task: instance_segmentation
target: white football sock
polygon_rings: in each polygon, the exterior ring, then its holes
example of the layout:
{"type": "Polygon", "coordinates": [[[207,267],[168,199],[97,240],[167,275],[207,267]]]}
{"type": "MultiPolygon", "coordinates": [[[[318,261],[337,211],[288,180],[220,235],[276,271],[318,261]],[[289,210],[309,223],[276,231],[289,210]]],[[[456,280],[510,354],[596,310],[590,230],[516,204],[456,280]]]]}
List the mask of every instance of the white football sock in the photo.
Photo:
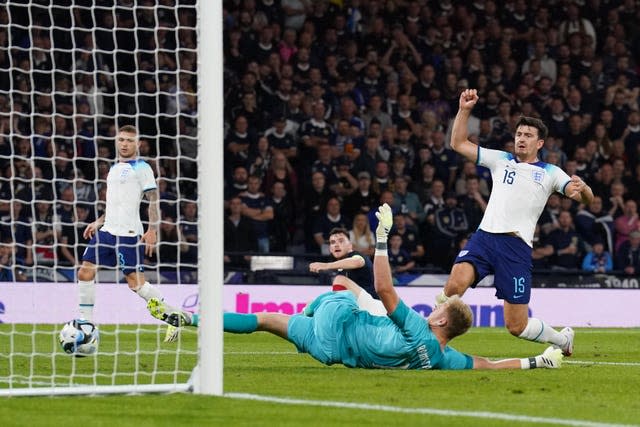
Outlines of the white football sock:
{"type": "Polygon", "coordinates": [[[537,342],[554,344],[558,346],[562,346],[566,344],[567,338],[541,320],[536,318],[529,318],[528,323],[524,331],[519,336],[519,338],[537,342]]]}
{"type": "Polygon", "coordinates": [[[79,303],[79,307],[80,317],[86,320],[91,321],[93,320],[93,312],[95,300],[95,280],[89,281],[78,281],[79,303]]]}
{"type": "Polygon", "coordinates": [[[162,295],[156,287],[151,285],[149,282],[145,282],[136,292],[138,295],[147,301],[152,298],[156,298],[162,301],[163,299],[162,295]]]}

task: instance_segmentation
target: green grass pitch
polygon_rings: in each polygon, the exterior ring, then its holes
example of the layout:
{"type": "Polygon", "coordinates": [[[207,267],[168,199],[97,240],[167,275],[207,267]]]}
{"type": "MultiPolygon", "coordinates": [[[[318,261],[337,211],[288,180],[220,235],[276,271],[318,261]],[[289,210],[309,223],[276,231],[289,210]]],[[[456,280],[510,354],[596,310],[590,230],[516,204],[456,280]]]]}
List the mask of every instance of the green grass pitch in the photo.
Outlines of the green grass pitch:
{"type": "MultiPolygon", "coordinates": [[[[594,426],[603,425],[640,425],[640,329],[577,329],[575,353],[559,370],[503,371],[409,371],[348,369],[340,366],[326,367],[305,355],[297,354],[291,344],[266,333],[247,335],[224,334],[224,398],[186,394],[85,397],[18,397],[0,398],[0,425],[5,426],[44,426],[67,425],[105,426],[274,426],[381,425],[478,426],[544,425],[594,426]]],[[[45,325],[20,327],[17,333],[8,334],[10,325],[0,325],[0,378],[6,379],[11,364],[14,374],[32,375],[44,383],[54,364],[58,373],[54,380],[59,384],[93,381],[82,375],[98,370],[98,383],[109,384],[161,382],[174,379],[172,374],[150,375],[152,370],[171,372],[178,366],[178,381],[184,381],[195,361],[196,335],[193,329],[185,333],[179,344],[162,344],[163,328],[146,326],[138,333],[122,326],[117,332],[106,326],[101,328],[101,354],[96,358],[77,359],[63,354],[56,347],[54,328],[45,325]],[[42,357],[8,357],[8,348],[16,352],[29,352],[33,344],[42,357]],[[114,371],[124,372],[122,376],[114,375],[114,371]],[[32,338],[32,330],[40,331],[32,338]]],[[[492,358],[523,357],[540,353],[545,346],[512,338],[505,329],[476,328],[452,343],[459,350],[492,358]]],[[[5,380],[0,389],[9,387],[5,380]]]]}

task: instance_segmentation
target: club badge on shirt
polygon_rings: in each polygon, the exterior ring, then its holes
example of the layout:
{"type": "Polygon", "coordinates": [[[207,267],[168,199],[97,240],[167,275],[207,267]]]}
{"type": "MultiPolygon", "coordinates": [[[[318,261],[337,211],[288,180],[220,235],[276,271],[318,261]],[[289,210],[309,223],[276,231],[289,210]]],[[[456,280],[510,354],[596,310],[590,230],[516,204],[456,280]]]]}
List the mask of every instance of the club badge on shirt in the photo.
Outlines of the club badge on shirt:
{"type": "Polygon", "coordinates": [[[543,170],[533,170],[532,173],[532,177],[533,181],[539,184],[541,184],[543,181],[545,177],[545,171],[543,170]]]}

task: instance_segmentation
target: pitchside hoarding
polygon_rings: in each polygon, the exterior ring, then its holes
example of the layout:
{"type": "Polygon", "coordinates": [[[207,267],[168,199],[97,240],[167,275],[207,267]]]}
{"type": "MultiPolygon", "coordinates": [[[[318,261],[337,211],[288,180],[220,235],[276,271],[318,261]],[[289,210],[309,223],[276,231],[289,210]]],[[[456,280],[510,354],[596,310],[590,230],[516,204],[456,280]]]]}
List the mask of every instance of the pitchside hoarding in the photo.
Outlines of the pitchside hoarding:
{"type": "MultiPolygon", "coordinates": [[[[530,306],[531,315],[543,319],[554,326],[593,327],[640,327],[640,291],[632,289],[547,289],[533,288],[530,306]]],[[[78,299],[76,285],[69,283],[34,283],[28,284],[0,283],[0,323],[63,323],[78,315],[77,303],[78,299]]],[[[298,313],[306,303],[329,289],[318,286],[255,285],[223,285],[224,311],[245,313],[258,312],[279,312],[289,314],[298,313]]],[[[99,324],[125,323],[144,324],[157,322],[146,312],[145,303],[123,284],[97,284],[96,291],[95,321],[99,324]]],[[[469,290],[463,298],[473,308],[475,326],[504,326],[502,303],[494,297],[494,288],[484,287],[469,290]]],[[[440,291],[441,287],[397,287],[398,292],[404,301],[423,315],[427,317],[433,308],[435,297],[440,291]]],[[[189,311],[198,311],[198,288],[194,285],[160,285],[159,287],[167,302],[189,311]]]]}

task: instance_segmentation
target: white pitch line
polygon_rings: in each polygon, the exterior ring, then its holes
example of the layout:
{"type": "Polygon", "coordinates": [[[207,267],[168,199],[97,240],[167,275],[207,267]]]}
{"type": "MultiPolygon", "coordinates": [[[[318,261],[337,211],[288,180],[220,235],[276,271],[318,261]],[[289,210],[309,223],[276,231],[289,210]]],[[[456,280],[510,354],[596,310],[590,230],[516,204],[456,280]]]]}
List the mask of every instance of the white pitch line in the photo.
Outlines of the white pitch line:
{"type": "Polygon", "coordinates": [[[461,417],[522,422],[564,425],[576,427],[631,427],[635,425],[622,424],[604,423],[582,420],[545,417],[538,417],[483,411],[465,411],[430,408],[413,408],[348,402],[309,400],[276,397],[242,393],[225,393],[224,397],[239,399],[277,403],[289,405],[302,405],[379,411],[410,414],[415,414],[434,415],[448,417],[461,417]]]}
{"type": "Polygon", "coordinates": [[[288,351],[278,352],[279,351],[261,352],[246,352],[240,351],[242,352],[225,351],[224,354],[227,355],[297,355],[302,353],[288,351]]]}
{"type": "MultiPolygon", "coordinates": [[[[598,361],[576,360],[567,360],[565,359],[562,364],[591,365],[623,366],[634,367],[640,366],[640,362],[610,362],[598,361]]],[[[224,352],[225,355],[298,355],[302,353],[285,351],[281,352],[276,351],[268,352],[238,352],[230,351],[228,352],[224,352]]],[[[501,358],[496,358],[497,360],[501,358]]]]}
{"type": "Polygon", "coordinates": [[[622,366],[640,366],[640,362],[614,362],[592,361],[570,360],[571,361],[564,360],[563,363],[568,364],[592,365],[599,365],[622,366]]]}

